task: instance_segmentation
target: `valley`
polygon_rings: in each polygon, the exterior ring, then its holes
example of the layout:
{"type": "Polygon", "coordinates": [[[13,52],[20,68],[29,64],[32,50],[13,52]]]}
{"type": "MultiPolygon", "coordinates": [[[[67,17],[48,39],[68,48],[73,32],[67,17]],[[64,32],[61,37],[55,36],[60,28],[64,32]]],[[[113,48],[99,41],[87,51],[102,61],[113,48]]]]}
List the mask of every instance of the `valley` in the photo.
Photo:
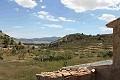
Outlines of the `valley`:
{"type": "Polygon", "coordinates": [[[25,44],[21,42],[15,40],[9,36],[2,32],[0,34],[1,39],[0,37],[0,80],[36,80],[36,78],[35,74],[42,72],[48,71],[52,71],[57,70],[63,67],[75,65],[84,64],[88,63],[93,62],[110,59],[112,58],[112,40],[111,42],[112,35],[110,34],[92,35],[86,35],[82,33],[82,34],[79,33],[67,35],[64,37],[57,40],[53,41],[49,43],[44,43],[41,45],[37,45],[32,43],[28,44],[25,44]]]}

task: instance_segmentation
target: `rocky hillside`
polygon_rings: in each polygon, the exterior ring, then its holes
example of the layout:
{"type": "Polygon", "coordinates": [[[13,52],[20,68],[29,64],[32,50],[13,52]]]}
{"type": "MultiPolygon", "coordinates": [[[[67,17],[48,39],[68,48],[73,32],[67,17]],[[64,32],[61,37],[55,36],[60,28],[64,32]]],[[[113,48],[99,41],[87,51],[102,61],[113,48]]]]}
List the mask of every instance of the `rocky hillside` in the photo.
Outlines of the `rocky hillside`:
{"type": "Polygon", "coordinates": [[[0,48],[4,48],[11,47],[17,43],[9,36],[5,34],[0,30],[0,48]]]}
{"type": "Polygon", "coordinates": [[[89,49],[90,50],[99,48],[100,49],[112,49],[112,34],[106,34],[98,35],[100,34],[96,35],[86,35],[82,33],[83,34],[78,33],[77,34],[73,34],[67,35],[66,36],[55,41],[49,44],[50,49],[51,48],[62,49],[77,50],[77,51],[80,50],[84,50],[89,49]]]}

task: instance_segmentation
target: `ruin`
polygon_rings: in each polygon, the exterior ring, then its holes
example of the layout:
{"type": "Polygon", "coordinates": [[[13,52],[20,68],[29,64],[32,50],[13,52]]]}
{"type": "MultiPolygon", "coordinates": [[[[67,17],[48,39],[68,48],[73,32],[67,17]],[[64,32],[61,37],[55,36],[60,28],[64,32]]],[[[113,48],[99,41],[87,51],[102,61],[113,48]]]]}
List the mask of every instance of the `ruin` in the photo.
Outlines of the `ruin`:
{"type": "Polygon", "coordinates": [[[72,68],[66,69],[50,72],[44,72],[40,74],[36,74],[38,80],[120,80],[120,18],[117,19],[107,24],[106,26],[110,28],[113,28],[113,63],[112,65],[108,65],[94,66],[89,67],[85,68],[80,68],[82,69],[76,68],[78,69],[72,68]]]}

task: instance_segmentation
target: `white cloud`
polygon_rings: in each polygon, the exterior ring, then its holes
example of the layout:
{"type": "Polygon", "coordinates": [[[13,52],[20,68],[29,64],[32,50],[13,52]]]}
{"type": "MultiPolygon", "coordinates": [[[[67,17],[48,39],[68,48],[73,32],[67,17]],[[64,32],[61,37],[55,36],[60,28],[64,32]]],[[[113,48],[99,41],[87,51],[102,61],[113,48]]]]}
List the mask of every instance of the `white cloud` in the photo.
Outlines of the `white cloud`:
{"type": "Polygon", "coordinates": [[[65,19],[67,18],[62,17],[58,17],[59,20],[69,22],[75,22],[75,20],[65,19]]]}
{"type": "Polygon", "coordinates": [[[65,19],[67,18],[61,17],[55,18],[55,17],[49,14],[49,12],[43,11],[39,11],[41,12],[33,13],[33,15],[39,17],[37,18],[45,19],[51,21],[60,21],[71,22],[75,22],[75,20],[65,19]]]}
{"type": "Polygon", "coordinates": [[[19,8],[15,8],[15,11],[19,12],[20,9],[19,8]]]}
{"type": "Polygon", "coordinates": [[[67,28],[65,30],[72,31],[76,30],[72,28],[67,28]]]}
{"type": "Polygon", "coordinates": [[[114,29],[105,27],[100,27],[100,28],[103,32],[108,31],[112,31],[114,29]]]}
{"type": "Polygon", "coordinates": [[[50,13],[43,11],[41,11],[37,13],[32,14],[34,15],[38,17],[38,18],[45,19],[52,21],[58,21],[60,20],[53,18],[55,17],[49,14],[50,13]]]}
{"type": "Polygon", "coordinates": [[[92,16],[96,16],[94,14],[90,14],[92,16]]]}
{"type": "Polygon", "coordinates": [[[51,28],[58,28],[62,29],[64,27],[60,25],[51,24],[47,24],[43,26],[47,26],[51,28]]]}
{"type": "Polygon", "coordinates": [[[104,20],[108,22],[115,20],[117,18],[113,15],[109,14],[102,14],[102,16],[98,19],[103,20],[104,20]]]}
{"type": "Polygon", "coordinates": [[[8,2],[15,1],[13,0],[8,0],[8,2]]]}
{"type": "Polygon", "coordinates": [[[45,29],[45,27],[40,27],[41,29],[45,29]]]}
{"type": "Polygon", "coordinates": [[[37,4],[35,1],[36,0],[14,0],[17,4],[23,7],[28,8],[33,8],[38,5],[37,4]]]}
{"type": "Polygon", "coordinates": [[[37,22],[36,24],[43,24],[41,22],[37,22]]]}
{"type": "Polygon", "coordinates": [[[61,0],[62,5],[63,4],[68,8],[75,10],[75,12],[79,13],[80,12],[84,12],[88,10],[104,9],[111,10],[120,10],[120,6],[119,3],[120,5],[120,0],[61,0]]]}
{"type": "Polygon", "coordinates": [[[44,6],[41,6],[42,9],[46,8],[45,4],[44,6]]]}
{"type": "Polygon", "coordinates": [[[38,1],[41,2],[43,2],[43,0],[38,1]]]}
{"type": "Polygon", "coordinates": [[[29,12],[29,10],[26,11],[29,12]]]}

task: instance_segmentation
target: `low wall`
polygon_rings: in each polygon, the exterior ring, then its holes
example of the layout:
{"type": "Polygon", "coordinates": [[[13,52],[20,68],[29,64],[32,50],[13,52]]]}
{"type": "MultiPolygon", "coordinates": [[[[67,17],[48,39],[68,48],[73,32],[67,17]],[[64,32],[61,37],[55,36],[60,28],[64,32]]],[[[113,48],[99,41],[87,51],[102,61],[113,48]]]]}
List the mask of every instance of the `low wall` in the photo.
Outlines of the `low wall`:
{"type": "Polygon", "coordinates": [[[37,76],[37,80],[93,80],[91,76],[92,75],[87,74],[89,75],[78,76],[74,76],[62,77],[53,78],[43,77],[37,76]]]}
{"type": "Polygon", "coordinates": [[[44,72],[40,74],[36,74],[37,78],[37,80],[93,80],[93,75],[92,75],[90,70],[88,69],[82,69],[78,70],[80,69],[75,70],[71,69],[73,70],[70,69],[68,70],[61,70],[50,72],[44,72]]]}
{"type": "Polygon", "coordinates": [[[55,72],[49,72],[51,73],[47,72],[42,74],[36,74],[37,78],[37,80],[120,80],[120,67],[116,66],[118,67],[110,65],[105,65],[107,66],[100,66],[90,67],[84,70],[84,69],[79,70],[75,71],[71,70],[73,71],[67,70],[66,70],[55,72]],[[95,69],[95,72],[92,72],[91,69],[95,69]]]}

